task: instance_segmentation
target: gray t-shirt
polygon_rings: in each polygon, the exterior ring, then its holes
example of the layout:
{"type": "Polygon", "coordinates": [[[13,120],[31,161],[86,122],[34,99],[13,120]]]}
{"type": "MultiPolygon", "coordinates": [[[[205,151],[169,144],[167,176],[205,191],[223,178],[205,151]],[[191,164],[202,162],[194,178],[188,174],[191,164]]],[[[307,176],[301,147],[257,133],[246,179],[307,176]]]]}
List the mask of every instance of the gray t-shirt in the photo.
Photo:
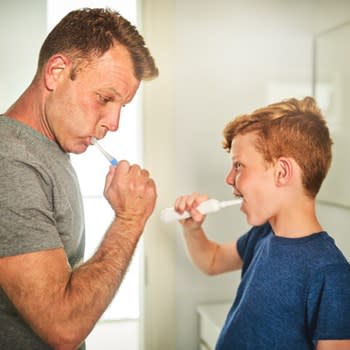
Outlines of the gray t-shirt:
{"type": "MultiPolygon", "coordinates": [[[[16,255],[57,248],[64,248],[69,262],[73,268],[82,261],[85,242],[83,206],[77,178],[68,155],[56,144],[26,125],[4,116],[0,115],[0,257],[16,255]]],[[[0,349],[22,350],[27,349],[41,350],[51,348],[40,340],[23,320],[0,287],[0,349]]]]}

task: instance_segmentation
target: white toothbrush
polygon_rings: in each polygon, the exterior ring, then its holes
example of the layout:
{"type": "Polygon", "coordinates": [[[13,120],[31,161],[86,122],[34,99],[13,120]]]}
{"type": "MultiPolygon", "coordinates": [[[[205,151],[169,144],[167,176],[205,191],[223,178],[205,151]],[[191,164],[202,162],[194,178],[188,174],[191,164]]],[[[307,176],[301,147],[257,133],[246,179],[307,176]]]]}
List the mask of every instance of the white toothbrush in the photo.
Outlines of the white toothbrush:
{"type": "Polygon", "coordinates": [[[102,148],[102,147],[98,142],[94,136],[92,139],[91,137],[91,144],[96,146],[99,150],[106,158],[111,164],[112,166],[116,166],[118,162],[117,161],[117,160],[106,151],[102,148]]]}
{"type": "MultiPolygon", "coordinates": [[[[226,201],[219,201],[215,199],[210,199],[203,202],[196,209],[202,214],[207,214],[218,211],[223,208],[234,205],[242,204],[242,199],[238,199],[226,201]]],[[[186,211],[182,214],[177,213],[173,208],[166,208],[161,211],[161,219],[164,223],[168,223],[174,221],[184,219],[191,217],[190,213],[186,211]]]]}

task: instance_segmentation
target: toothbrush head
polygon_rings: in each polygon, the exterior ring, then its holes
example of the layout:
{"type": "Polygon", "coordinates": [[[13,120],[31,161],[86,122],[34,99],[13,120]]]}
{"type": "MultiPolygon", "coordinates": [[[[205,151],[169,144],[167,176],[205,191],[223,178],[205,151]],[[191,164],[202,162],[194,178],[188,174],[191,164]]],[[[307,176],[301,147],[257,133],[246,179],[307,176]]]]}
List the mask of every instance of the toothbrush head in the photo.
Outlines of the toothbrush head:
{"type": "Polygon", "coordinates": [[[91,145],[95,145],[97,141],[95,137],[91,137],[90,143],[91,145]]]}

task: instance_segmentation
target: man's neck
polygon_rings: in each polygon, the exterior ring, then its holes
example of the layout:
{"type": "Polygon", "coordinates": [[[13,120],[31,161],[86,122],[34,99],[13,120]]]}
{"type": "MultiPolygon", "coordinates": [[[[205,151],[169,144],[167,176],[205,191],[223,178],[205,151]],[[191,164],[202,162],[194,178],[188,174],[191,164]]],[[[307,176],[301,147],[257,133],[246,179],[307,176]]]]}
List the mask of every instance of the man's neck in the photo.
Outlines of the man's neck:
{"type": "Polygon", "coordinates": [[[34,80],[31,84],[23,93],[18,99],[4,114],[8,117],[12,118],[22,123],[27,125],[50,139],[48,135],[47,128],[44,123],[43,113],[44,107],[44,99],[43,95],[42,90],[39,85],[41,83],[34,80]]]}

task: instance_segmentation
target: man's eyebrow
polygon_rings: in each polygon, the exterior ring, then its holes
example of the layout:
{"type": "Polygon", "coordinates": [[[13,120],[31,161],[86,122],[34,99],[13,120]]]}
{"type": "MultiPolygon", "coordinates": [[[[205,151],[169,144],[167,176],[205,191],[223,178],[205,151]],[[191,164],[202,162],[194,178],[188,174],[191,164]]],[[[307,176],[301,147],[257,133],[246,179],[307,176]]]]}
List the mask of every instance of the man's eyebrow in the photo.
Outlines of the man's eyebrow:
{"type": "MultiPolygon", "coordinates": [[[[123,99],[123,97],[120,92],[113,87],[109,87],[107,88],[102,88],[101,91],[106,91],[113,94],[116,97],[120,99],[123,99]]],[[[129,96],[127,96],[127,99],[124,104],[125,105],[131,102],[132,98],[129,98],[129,96]]]]}
{"type": "Polygon", "coordinates": [[[112,93],[112,94],[117,96],[121,98],[121,94],[114,88],[112,87],[108,88],[101,88],[100,91],[105,92],[112,93]]]}

